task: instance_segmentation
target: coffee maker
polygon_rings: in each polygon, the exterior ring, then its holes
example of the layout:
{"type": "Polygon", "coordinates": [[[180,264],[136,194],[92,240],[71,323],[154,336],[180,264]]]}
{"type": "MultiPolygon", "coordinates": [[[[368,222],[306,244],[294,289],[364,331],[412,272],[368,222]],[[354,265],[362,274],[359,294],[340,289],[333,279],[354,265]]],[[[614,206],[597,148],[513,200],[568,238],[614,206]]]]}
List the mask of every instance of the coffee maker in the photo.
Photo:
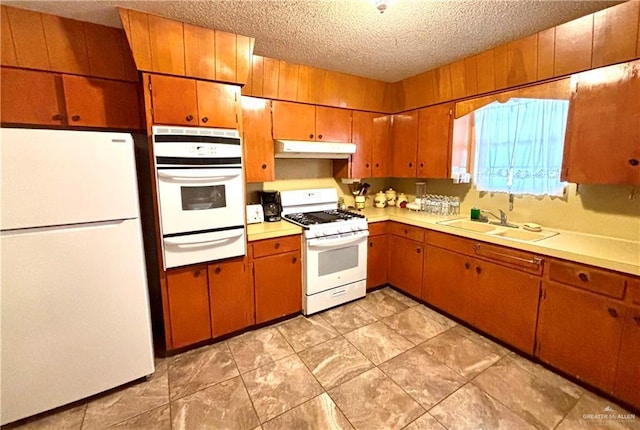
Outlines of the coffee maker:
{"type": "Polygon", "coordinates": [[[282,209],[280,199],[280,195],[278,191],[272,190],[266,190],[262,191],[258,191],[259,197],[260,202],[263,208],[265,222],[275,222],[281,220],[281,213],[282,209]]]}

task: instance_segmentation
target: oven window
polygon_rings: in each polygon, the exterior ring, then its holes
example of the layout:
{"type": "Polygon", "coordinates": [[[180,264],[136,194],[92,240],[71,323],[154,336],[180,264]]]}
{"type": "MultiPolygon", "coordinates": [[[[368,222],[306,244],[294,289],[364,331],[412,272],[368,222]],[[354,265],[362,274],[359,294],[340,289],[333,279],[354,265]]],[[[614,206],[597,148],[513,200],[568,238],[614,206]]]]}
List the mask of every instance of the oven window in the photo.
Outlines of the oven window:
{"type": "Polygon", "coordinates": [[[358,266],[359,245],[332,250],[323,251],[318,254],[318,276],[324,276],[355,268],[358,266]]]}
{"type": "Polygon", "coordinates": [[[226,207],[225,185],[216,185],[214,186],[181,186],[181,192],[182,210],[186,211],[191,210],[201,210],[226,207]]]}

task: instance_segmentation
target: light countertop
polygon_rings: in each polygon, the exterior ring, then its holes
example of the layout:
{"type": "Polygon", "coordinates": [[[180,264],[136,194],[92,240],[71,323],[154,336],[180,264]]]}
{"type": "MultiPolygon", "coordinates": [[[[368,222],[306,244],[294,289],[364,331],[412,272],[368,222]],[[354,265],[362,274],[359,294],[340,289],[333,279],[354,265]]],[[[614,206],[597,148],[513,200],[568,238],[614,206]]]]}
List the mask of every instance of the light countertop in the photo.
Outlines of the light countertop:
{"type": "MultiPolygon", "coordinates": [[[[366,216],[370,223],[390,220],[432,230],[518,249],[558,258],[595,266],[633,275],[640,276],[640,242],[626,240],[552,228],[543,228],[560,234],[535,242],[525,242],[482,233],[478,233],[437,223],[447,219],[466,218],[462,215],[447,217],[441,217],[399,208],[366,208],[359,212],[366,216]]],[[[253,224],[247,226],[247,233],[248,241],[253,241],[302,233],[302,228],[285,221],[269,223],[253,224]]]]}

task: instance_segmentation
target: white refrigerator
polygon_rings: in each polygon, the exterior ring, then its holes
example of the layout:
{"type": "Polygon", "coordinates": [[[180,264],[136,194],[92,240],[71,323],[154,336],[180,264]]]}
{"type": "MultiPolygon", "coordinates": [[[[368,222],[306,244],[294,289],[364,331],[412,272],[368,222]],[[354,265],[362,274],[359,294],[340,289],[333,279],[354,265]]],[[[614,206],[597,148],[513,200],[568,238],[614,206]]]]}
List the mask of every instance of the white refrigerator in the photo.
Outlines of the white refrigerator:
{"type": "Polygon", "coordinates": [[[1,424],[7,423],[67,404],[151,374],[154,370],[152,335],[132,135],[121,133],[2,128],[0,136],[0,222],[1,374],[1,424]]]}

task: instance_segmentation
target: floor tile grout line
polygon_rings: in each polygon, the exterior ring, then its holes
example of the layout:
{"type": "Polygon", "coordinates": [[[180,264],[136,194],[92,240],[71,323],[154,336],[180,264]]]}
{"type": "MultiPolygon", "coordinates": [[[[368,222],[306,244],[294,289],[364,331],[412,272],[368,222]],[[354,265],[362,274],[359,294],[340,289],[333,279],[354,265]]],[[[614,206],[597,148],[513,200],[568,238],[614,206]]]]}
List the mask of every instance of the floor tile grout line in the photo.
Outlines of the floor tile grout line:
{"type": "MultiPolygon", "coordinates": [[[[252,398],[246,385],[246,383],[240,370],[237,364],[237,362],[233,353],[230,346],[229,347],[230,353],[235,366],[238,371],[239,375],[238,376],[246,393],[256,417],[259,424],[257,425],[261,427],[260,418],[261,417],[259,417],[252,398]]],[[[254,428],[258,426],[256,426],[252,427],[254,428]]]]}

